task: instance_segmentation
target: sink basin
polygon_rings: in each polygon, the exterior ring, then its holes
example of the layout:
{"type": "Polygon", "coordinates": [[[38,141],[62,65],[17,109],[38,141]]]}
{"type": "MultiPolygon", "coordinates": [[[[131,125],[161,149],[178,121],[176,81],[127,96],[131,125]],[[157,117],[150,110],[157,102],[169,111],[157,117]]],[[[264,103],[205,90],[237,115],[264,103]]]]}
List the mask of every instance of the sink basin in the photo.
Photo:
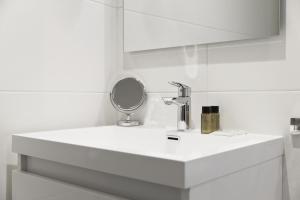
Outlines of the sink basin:
{"type": "Polygon", "coordinates": [[[31,157],[39,158],[65,164],[116,175],[133,179],[182,189],[189,188],[225,175],[236,172],[278,157],[282,156],[283,152],[283,144],[282,137],[265,135],[251,134],[230,137],[213,135],[203,135],[197,130],[186,132],[180,132],[170,131],[163,129],[153,129],[141,127],[133,128],[128,128],[112,126],[102,127],[88,128],[69,130],[52,131],[13,135],[13,152],[31,157]],[[168,139],[171,134],[172,138],[168,139]]]}

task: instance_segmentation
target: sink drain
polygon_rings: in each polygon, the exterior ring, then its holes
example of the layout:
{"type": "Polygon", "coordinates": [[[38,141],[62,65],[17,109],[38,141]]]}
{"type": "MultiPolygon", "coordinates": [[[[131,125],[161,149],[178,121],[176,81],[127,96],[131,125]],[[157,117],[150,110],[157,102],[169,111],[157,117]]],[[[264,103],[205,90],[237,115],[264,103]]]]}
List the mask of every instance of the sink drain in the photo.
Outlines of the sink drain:
{"type": "Polygon", "coordinates": [[[167,138],[168,140],[179,141],[180,139],[180,137],[176,135],[168,135],[167,138]]]}

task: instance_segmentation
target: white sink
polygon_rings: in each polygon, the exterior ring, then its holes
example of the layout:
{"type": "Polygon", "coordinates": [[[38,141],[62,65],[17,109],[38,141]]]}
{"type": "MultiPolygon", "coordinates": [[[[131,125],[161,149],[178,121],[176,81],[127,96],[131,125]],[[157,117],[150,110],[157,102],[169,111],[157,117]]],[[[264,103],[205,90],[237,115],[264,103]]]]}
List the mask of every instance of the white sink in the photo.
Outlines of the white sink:
{"type": "Polygon", "coordinates": [[[259,164],[282,156],[283,152],[283,142],[281,137],[277,136],[273,136],[250,134],[230,137],[210,135],[203,135],[198,131],[185,132],[181,133],[169,131],[162,129],[149,129],[141,127],[137,128],[126,128],[111,126],[107,127],[102,127],[66,130],[41,132],[13,135],[13,151],[19,154],[43,159],[74,166],[129,178],[152,183],[184,189],[193,187],[200,184],[259,164]],[[181,140],[168,140],[167,135],[177,135],[181,140]]]}

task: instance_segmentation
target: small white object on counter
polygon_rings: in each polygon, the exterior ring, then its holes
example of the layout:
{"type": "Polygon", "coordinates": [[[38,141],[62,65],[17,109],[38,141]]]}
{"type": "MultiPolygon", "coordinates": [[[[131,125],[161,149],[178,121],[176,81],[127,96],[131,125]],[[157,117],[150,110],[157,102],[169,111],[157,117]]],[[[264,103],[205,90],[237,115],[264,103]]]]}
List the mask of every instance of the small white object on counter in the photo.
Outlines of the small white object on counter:
{"type": "Polygon", "coordinates": [[[245,135],[249,134],[245,131],[241,130],[226,130],[222,131],[217,131],[212,133],[213,135],[218,136],[225,136],[230,137],[244,135],[245,135]]]}
{"type": "Polygon", "coordinates": [[[39,132],[26,134],[13,135],[13,152],[21,154],[31,156],[91,169],[151,182],[176,187],[186,188],[197,185],[206,181],[277,157],[283,155],[283,146],[282,137],[278,136],[248,134],[244,137],[221,137],[213,135],[202,135],[199,130],[187,132],[175,132],[181,138],[177,143],[166,139],[170,132],[163,129],[149,129],[141,127],[133,128],[125,128],[113,126],[101,127],[67,130],[39,132]],[[157,173],[150,176],[148,172],[152,170],[154,165],[159,169],[157,173]],[[213,168],[205,168],[207,164],[211,166],[217,166],[222,167],[217,171],[213,168]],[[207,163],[203,166],[201,163],[207,163]]]}

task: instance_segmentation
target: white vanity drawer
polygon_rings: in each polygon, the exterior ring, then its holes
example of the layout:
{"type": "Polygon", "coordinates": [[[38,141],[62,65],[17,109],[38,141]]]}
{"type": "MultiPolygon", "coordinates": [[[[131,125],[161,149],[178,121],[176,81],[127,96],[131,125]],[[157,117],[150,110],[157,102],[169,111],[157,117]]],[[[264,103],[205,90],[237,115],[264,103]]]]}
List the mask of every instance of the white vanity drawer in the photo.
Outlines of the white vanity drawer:
{"type": "Polygon", "coordinates": [[[118,197],[104,193],[94,191],[81,187],[65,183],[44,177],[35,175],[34,174],[26,173],[19,171],[13,171],[13,200],[129,200],[119,197],[118,197]]]}

